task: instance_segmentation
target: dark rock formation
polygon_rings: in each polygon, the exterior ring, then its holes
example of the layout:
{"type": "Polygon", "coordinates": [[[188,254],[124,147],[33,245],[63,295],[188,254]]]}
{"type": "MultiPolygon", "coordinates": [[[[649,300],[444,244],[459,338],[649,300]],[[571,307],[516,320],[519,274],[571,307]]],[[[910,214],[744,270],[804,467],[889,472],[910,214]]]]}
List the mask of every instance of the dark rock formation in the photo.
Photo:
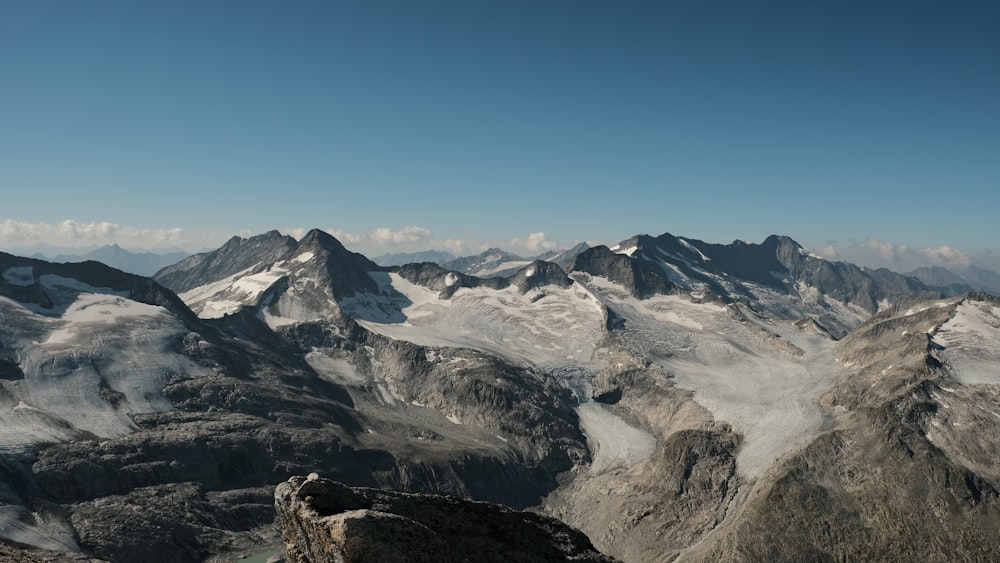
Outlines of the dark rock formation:
{"type": "Polygon", "coordinates": [[[295,250],[295,254],[310,252],[319,257],[319,262],[324,268],[317,281],[321,287],[329,287],[335,300],[359,293],[369,292],[378,293],[378,286],[367,273],[383,269],[362,255],[347,250],[336,238],[321,230],[313,229],[302,238],[295,250]]]}
{"type": "Polygon", "coordinates": [[[552,285],[563,288],[569,287],[574,281],[567,277],[563,269],[557,265],[553,263],[540,260],[536,260],[527,266],[519,270],[511,279],[512,284],[518,287],[523,294],[532,289],[539,288],[548,285],[552,285]]]}
{"type": "Polygon", "coordinates": [[[636,297],[645,297],[654,293],[672,294],[677,288],[663,275],[651,270],[643,268],[633,259],[623,254],[616,254],[603,245],[590,248],[576,256],[568,268],[572,272],[580,272],[602,277],[621,285],[636,297]]]}
{"type": "Polygon", "coordinates": [[[503,506],[434,495],[411,494],[363,488],[352,488],[311,474],[308,478],[294,477],[278,486],[275,492],[275,504],[285,543],[285,558],[290,563],[341,561],[348,563],[379,561],[414,562],[506,562],[553,561],[610,562],[615,560],[598,552],[584,534],[552,518],[529,512],[520,512],[503,506]]]}

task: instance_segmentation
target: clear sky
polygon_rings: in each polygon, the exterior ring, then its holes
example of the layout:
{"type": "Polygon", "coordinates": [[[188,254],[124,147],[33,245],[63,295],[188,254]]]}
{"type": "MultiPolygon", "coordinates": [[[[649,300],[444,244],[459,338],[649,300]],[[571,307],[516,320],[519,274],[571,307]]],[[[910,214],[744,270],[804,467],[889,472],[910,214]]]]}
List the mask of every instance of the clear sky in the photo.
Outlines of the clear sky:
{"type": "Polygon", "coordinates": [[[670,233],[714,242],[759,241],[771,233],[786,234],[827,256],[934,249],[977,260],[1000,244],[1000,3],[955,1],[733,2],[491,1],[77,1],[0,2],[0,249],[41,243],[91,245],[116,241],[131,247],[213,248],[232,235],[323,227],[369,255],[428,247],[470,252],[493,243],[526,253],[583,241],[609,243],[640,233],[670,233]]]}

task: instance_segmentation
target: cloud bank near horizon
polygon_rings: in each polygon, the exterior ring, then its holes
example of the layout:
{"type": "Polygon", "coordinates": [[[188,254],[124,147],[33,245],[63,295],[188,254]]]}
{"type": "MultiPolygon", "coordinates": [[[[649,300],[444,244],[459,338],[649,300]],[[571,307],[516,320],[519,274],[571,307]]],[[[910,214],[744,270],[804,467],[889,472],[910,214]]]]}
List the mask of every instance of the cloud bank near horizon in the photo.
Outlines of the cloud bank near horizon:
{"type": "MultiPolygon", "coordinates": [[[[112,244],[135,250],[162,249],[168,247],[197,251],[218,247],[231,237],[230,233],[197,232],[175,227],[154,229],[135,227],[107,221],[86,222],[69,219],[54,223],[20,221],[8,218],[0,222],[0,247],[11,251],[36,252],[48,247],[85,250],[112,244]]],[[[522,238],[515,238],[505,241],[491,241],[472,239],[435,238],[431,230],[421,226],[408,225],[399,228],[379,227],[366,232],[352,232],[334,228],[323,229],[351,249],[371,255],[432,249],[447,251],[457,256],[475,254],[492,247],[500,247],[513,252],[531,256],[558,248],[560,244],[542,232],[533,232],[522,238]]],[[[305,235],[310,229],[302,227],[285,227],[277,230],[298,239],[305,235]]],[[[260,233],[242,229],[237,236],[249,237],[260,233]]]]}
{"type": "MultiPolygon", "coordinates": [[[[514,238],[504,242],[473,239],[449,239],[435,238],[431,230],[424,227],[414,226],[405,226],[398,229],[379,227],[367,232],[358,233],[329,228],[324,230],[338,239],[346,246],[365,253],[378,254],[428,250],[432,249],[446,251],[456,256],[460,256],[480,253],[492,247],[500,247],[512,252],[530,256],[536,255],[559,247],[558,243],[550,238],[543,232],[532,232],[524,238],[514,238]]],[[[291,227],[278,230],[298,239],[305,235],[309,229],[298,227],[291,227]]]]}
{"type": "Polygon", "coordinates": [[[82,222],[69,219],[57,223],[25,222],[7,218],[0,223],[0,244],[13,248],[28,247],[43,245],[73,247],[101,246],[108,244],[149,248],[180,245],[186,242],[183,230],[179,228],[159,229],[139,228],[106,221],[90,222],[82,222]]]}
{"type": "Polygon", "coordinates": [[[873,268],[883,267],[900,272],[909,272],[921,267],[936,266],[956,270],[963,270],[973,265],[993,269],[1000,267],[1000,257],[987,250],[979,253],[975,253],[946,245],[934,247],[915,247],[872,237],[844,242],[833,240],[809,250],[828,260],[848,262],[873,268]]]}

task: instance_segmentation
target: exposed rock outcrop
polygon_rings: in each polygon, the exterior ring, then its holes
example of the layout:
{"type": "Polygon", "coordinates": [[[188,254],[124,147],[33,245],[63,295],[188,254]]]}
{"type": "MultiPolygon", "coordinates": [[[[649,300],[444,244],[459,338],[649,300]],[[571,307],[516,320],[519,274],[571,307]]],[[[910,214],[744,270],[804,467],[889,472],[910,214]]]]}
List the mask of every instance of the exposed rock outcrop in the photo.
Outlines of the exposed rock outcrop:
{"type": "Polygon", "coordinates": [[[555,561],[610,562],[615,560],[598,552],[584,534],[552,518],[488,503],[467,501],[451,497],[403,493],[364,488],[352,488],[312,474],[308,477],[294,477],[278,486],[275,493],[275,504],[285,543],[285,558],[290,563],[303,563],[327,561],[361,562],[374,561],[419,562],[514,561],[555,561]]]}

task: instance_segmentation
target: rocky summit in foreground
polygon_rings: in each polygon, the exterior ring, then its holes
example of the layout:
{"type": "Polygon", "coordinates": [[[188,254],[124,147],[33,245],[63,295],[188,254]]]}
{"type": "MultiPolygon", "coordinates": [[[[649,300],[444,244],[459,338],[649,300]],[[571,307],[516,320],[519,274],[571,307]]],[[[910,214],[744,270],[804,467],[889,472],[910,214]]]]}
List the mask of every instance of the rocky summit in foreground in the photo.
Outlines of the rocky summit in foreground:
{"type": "Polygon", "coordinates": [[[346,486],[313,474],[308,477],[294,477],[276,487],[275,504],[285,544],[285,560],[289,563],[316,563],[330,561],[353,563],[384,561],[408,563],[572,561],[602,563],[616,561],[597,551],[585,535],[555,519],[530,512],[518,511],[499,505],[434,495],[412,494],[346,486]]]}

